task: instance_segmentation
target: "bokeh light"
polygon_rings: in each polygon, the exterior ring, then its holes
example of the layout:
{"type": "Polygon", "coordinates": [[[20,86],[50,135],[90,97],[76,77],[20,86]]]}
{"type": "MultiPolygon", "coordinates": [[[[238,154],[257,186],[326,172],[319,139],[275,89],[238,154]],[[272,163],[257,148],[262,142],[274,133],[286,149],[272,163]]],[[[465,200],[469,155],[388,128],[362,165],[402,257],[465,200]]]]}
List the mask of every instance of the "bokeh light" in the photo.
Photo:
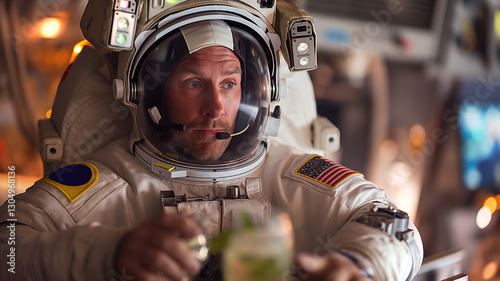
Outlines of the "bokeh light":
{"type": "Polygon", "coordinates": [[[464,182],[467,187],[471,190],[476,190],[479,186],[481,184],[482,178],[481,174],[478,169],[474,166],[467,168],[465,172],[464,173],[464,182]]]}
{"type": "Polygon", "coordinates": [[[484,207],[488,207],[492,215],[497,209],[498,203],[495,198],[496,197],[490,197],[486,199],[484,203],[484,207]]]}
{"type": "Polygon", "coordinates": [[[411,145],[415,148],[420,148],[424,142],[426,137],[426,133],[425,130],[422,125],[418,124],[414,124],[410,130],[410,135],[409,133],[411,145]]]}
{"type": "Polygon", "coordinates": [[[489,224],[491,220],[492,216],[492,215],[489,208],[484,206],[478,211],[476,219],[476,223],[479,228],[482,229],[486,228],[489,224]]]}
{"type": "Polygon", "coordinates": [[[380,145],[379,152],[379,157],[381,157],[385,160],[389,162],[395,160],[398,154],[398,145],[395,141],[391,139],[388,139],[383,141],[380,145]]]}
{"type": "Polygon", "coordinates": [[[38,30],[40,37],[45,38],[54,38],[58,36],[61,30],[61,22],[58,18],[48,17],[40,21],[38,26],[38,30]]]}
{"type": "Polygon", "coordinates": [[[483,269],[482,276],[483,280],[489,280],[493,278],[497,273],[498,269],[498,263],[495,261],[490,261],[483,269]]]}
{"type": "Polygon", "coordinates": [[[466,104],[462,107],[460,118],[462,123],[466,129],[472,139],[479,141],[484,138],[485,125],[484,127],[483,117],[480,109],[478,106],[466,104]]]}

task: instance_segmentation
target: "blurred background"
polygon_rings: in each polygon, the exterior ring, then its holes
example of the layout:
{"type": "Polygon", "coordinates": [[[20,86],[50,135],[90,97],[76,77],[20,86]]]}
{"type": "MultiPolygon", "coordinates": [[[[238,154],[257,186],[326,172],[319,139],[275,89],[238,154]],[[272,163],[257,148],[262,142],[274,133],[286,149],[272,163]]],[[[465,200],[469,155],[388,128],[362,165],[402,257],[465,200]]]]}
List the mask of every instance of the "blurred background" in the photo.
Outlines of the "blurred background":
{"type": "MultiPolygon", "coordinates": [[[[418,227],[423,238],[426,261],[418,278],[422,280],[440,280],[460,272],[469,274],[469,280],[500,280],[500,129],[500,0],[296,0],[297,4],[305,9],[314,17],[319,49],[318,68],[310,73],[315,90],[318,112],[338,126],[341,132],[341,150],[329,156],[346,166],[364,173],[367,178],[386,190],[402,209],[408,211],[418,227]]],[[[44,175],[38,150],[37,119],[48,118],[58,84],[71,59],[79,50],[73,47],[83,39],[78,25],[87,0],[0,0],[0,186],[6,184],[8,167],[15,166],[18,193],[44,175]]],[[[3,202],[8,194],[0,194],[3,202]]]]}

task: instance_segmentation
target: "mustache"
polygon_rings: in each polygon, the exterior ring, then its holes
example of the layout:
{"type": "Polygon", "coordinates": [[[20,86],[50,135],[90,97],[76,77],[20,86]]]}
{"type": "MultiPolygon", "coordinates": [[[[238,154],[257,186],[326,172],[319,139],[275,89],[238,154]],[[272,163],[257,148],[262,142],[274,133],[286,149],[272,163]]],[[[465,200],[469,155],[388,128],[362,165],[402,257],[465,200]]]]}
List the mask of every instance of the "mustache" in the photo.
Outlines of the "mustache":
{"type": "Polygon", "coordinates": [[[228,132],[233,130],[234,126],[234,125],[230,124],[227,122],[223,122],[219,120],[214,120],[202,123],[197,123],[186,126],[186,130],[210,130],[217,129],[222,130],[228,132]]]}

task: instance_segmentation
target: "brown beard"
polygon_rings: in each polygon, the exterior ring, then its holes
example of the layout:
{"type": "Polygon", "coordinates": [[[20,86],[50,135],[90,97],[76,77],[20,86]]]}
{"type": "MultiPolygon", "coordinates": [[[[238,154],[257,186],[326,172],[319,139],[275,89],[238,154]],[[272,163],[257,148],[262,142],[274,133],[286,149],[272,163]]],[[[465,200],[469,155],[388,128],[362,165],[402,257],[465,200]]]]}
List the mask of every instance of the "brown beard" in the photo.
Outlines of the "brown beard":
{"type": "Polygon", "coordinates": [[[231,138],[223,140],[218,139],[214,136],[193,135],[193,132],[197,130],[209,130],[218,128],[225,132],[233,132],[234,127],[233,127],[228,124],[213,120],[204,124],[189,125],[184,132],[176,132],[172,135],[176,144],[182,152],[198,161],[215,161],[219,159],[225,151],[230,142],[231,138]]]}

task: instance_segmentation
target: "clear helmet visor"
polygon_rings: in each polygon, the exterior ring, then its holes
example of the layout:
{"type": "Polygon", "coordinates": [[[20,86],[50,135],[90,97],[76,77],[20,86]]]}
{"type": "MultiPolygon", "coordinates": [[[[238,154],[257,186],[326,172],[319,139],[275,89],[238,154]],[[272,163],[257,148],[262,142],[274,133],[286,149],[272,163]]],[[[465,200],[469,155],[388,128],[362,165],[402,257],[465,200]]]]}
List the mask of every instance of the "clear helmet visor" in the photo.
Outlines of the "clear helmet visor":
{"type": "Polygon", "coordinates": [[[255,152],[262,140],[268,113],[271,85],[268,58],[259,41],[242,27],[230,26],[222,21],[202,21],[187,27],[178,29],[156,41],[142,57],[135,79],[138,90],[138,127],[145,141],[158,154],[171,160],[182,163],[209,166],[235,163],[245,160],[255,152]]]}

